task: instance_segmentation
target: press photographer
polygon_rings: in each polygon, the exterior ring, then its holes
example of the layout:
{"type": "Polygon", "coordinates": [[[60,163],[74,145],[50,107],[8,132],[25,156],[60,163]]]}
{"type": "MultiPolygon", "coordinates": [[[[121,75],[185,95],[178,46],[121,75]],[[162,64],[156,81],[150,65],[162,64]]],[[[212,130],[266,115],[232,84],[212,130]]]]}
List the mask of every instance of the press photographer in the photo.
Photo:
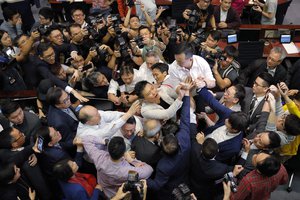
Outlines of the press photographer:
{"type": "MultiPolygon", "coordinates": [[[[211,4],[211,0],[199,0],[198,2],[187,6],[187,7],[183,13],[183,17],[187,20],[191,19],[190,18],[190,17],[194,17],[199,15],[199,18],[197,22],[196,21],[196,25],[195,29],[202,28],[211,27],[214,29],[216,29],[216,25],[214,16],[213,14],[214,10],[212,5],[211,4]],[[198,13],[197,15],[195,14],[198,13]],[[191,16],[189,15],[192,14],[191,16]]],[[[192,22],[194,21],[193,19],[192,22]]]]}
{"type": "Polygon", "coordinates": [[[234,46],[226,46],[223,53],[217,55],[215,61],[215,63],[212,69],[213,74],[216,80],[216,83],[218,87],[217,90],[219,89],[222,91],[232,85],[236,84],[237,80],[237,78],[239,75],[240,64],[235,60],[237,57],[239,52],[238,51],[234,46]]]}

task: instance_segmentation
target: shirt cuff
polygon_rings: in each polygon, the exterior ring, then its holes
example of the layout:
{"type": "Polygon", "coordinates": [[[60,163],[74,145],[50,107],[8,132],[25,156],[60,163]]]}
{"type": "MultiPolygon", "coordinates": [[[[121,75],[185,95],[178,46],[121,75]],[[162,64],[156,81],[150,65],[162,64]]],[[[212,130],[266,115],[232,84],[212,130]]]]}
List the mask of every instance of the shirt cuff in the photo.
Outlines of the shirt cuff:
{"type": "Polygon", "coordinates": [[[66,85],[65,90],[69,95],[73,89],[72,87],[68,86],[67,87],[66,85]]]}
{"type": "Polygon", "coordinates": [[[244,151],[241,156],[241,159],[242,157],[245,161],[247,159],[248,153],[244,151]]]}

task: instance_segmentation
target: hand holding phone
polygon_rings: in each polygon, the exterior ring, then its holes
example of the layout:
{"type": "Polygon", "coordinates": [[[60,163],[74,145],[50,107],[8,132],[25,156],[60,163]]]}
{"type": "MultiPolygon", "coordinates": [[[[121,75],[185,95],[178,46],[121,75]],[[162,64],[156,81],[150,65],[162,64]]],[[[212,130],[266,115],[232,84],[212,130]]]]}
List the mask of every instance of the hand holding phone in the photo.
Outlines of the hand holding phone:
{"type": "Polygon", "coordinates": [[[44,138],[42,136],[38,136],[38,137],[37,141],[38,139],[37,144],[37,148],[41,153],[43,150],[43,146],[44,138]]]}

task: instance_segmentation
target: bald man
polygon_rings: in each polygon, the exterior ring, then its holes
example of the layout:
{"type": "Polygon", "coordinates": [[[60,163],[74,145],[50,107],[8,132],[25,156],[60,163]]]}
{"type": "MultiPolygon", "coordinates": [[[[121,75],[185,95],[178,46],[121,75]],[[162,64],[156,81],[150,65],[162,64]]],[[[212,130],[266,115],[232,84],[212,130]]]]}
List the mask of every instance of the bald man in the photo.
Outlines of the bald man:
{"type": "Polygon", "coordinates": [[[151,119],[144,121],[144,136],[142,137],[135,137],[132,142],[131,147],[131,151],[135,151],[137,159],[142,161],[145,162],[150,165],[155,169],[157,164],[161,157],[161,153],[160,148],[158,145],[158,141],[160,137],[161,124],[159,120],[151,119]]]}
{"type": "Polygon", "coordinates": [[[76,136],[83,138],[84,136],[91,135],[95,136],[101,140],[109,139],[112,135],[124,125],[128,119],[132,116],[140,109],[140,105],[138,101],[134,102],[126,113],[115,111],[105,111],[97,110],[95,107],[88,105],[82,107],[79,112],[79,123],[76,136]]]}

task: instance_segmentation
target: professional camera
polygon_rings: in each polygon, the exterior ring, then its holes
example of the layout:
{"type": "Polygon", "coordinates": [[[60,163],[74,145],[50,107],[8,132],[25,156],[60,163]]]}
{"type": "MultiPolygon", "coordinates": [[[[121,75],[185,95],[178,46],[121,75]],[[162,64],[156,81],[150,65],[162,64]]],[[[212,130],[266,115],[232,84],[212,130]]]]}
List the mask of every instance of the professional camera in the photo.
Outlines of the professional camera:
{"type": "Polygon", "coordinates": [[[128,51],[129,50],[129,46],[127,42],[125,40],[121,35],[118,35],[116,39],[118,44],[119,44],[120,48],[121,57],[124,59],[130,58],[130,55],[128,51]]]}
{"type": "Polygon", "coordinates": [[[217,59],[219,61],[225,61],[227,57],[223,55],[223,52],[221,51],[217,51],[217,53],[210,53],[208,54],[210,58],[214,60],[217,59]]]}
{"type": "Polygon", "coordinates": [[[189,18],[187,22],[188,26],[192,28],[195,28],[196,27],[198,22],[200,18],[200,13],[196,10],[192,10],[190,14],[189,13],[189,18]]]}
{"type": "Polygon", "coordinates": [[[237,186],[234,179],[233,174],[232,172],[228,172],[230,173],[226,173],[224,176],[224,179],[223,179],[226,183],[230,182],[230,187],[232,192],[237,192],[237,186]]]}
{"type": "Polygon", "coordinates": [[[176,188],[172,191],[172,194],[173,198],[171,199],[180,200],[189,200],[193,199],[191,197],[191,192],[189,188],[186,184],[183,183],[181,184],[176,188]]]}
{"type": "Polygon", "coordinates": [[[98,48],[102,45],[100,45],[96,43],[95,42],[95,46],[91,47],[89,50],[91,51],[96,50],[97,53],[97,57],[101,60],[105,60],[106,56],[107,58],[108,52],[104,49],[102,49],[98,48]]]}
{"type": "Polygon", "coordinates": [[[91,38],[98,40],[100,36],[99,32],[94,28],[95,25],[99,23],[103,23],[104,22],[103,19],[103,15],[101,14],[97,14],[99,15],[94,15],[88,16],[88,21],[87,19],[88,25],[87,24],[86,28],[91,36],[93,37],[91,38]]]}
{"type": "Polygon", "coordinates": [[[139,182],[139,174],[135,171],[130,170],[128,173],[128,176],[127,181],[124,185],[123,190],[124,193],[128,191],[130,191],[132,196],[132,199],[143,199],[144,193],[143,188],[143,184],[140,180],[139,182]],[[139,186],[140,191],[137,189],[139,186]]]}
{"type": "Polygon", "coordinates": [[[130,7],[133,7],[135,5],[133,0],[126,0],[126,5],[130,7]]]}
{"type": "Polygon", "coordinates": [[[0,50],[0,69],[3,70],[7,68],[8,66],[12,66],[12,64],[16,62],[16,59],[7,55],[6,52],[1,52],[0,50]]]}
{"type": "Polygon", "coordinates": [[[88,21],[92,24],[94,25],[98,23],[104,23],[103,15],[102,14],[98,14],[96,15],[92,15],[88,16],[88,21]]]}
{"type": "Polygon", "coordinates": [[[134,38],[134,43],[135,41],[137,45],[140,49],[144,47],[143,40],[142,36],[138,36],[134,38]]]}
{"type": "Polygon", "coordinates": [[[116,34],[119,35],[122,33],[120,28],[120,24],[122,24],[120,19],[120,15],[118,14],[112,14],[111,17],[111,19],[113,23],[113,27],[116,34]]]}
{"type": "Polygon", "coordinates": [[[32,30],[32,32],[38,31],[40,34],[41,35],[45,35],[48,29],[43,25],[41,25],[37,27],[32,30]]]}
{"type": "Polygon", "coordinates": [[[199,47],[200,47],[201,43],[206,41],[206,34],[204,30],[205,29],[198,29],[196,33],[195,32],[195,37],[196,37],[193,41],[188,44],[195,50],[199,47]]]}

